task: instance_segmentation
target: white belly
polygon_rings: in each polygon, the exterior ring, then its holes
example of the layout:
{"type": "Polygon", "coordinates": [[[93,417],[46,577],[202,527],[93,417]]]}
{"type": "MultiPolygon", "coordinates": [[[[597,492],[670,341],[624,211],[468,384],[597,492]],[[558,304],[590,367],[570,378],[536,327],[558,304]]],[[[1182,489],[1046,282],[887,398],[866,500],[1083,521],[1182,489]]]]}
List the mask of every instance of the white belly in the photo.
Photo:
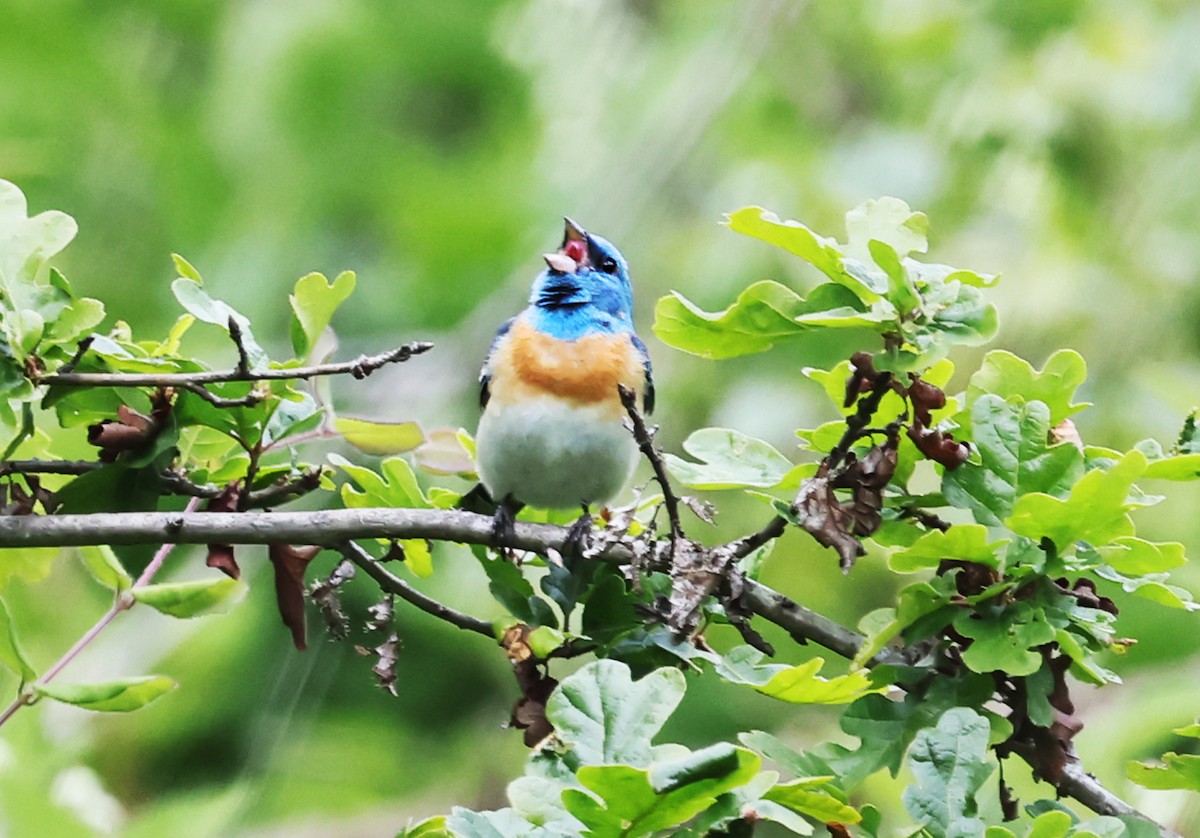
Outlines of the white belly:
{"type": "Polygon", "coordinates": [[[567,508],[607,502],[625,486],[636,463],[637,449],[634,441],[609,404],[579,405],[548,394],[512,405],[491,400],[481,419],[476,437],[478,471],[481,481],[497,502],[509,494],[524,503],[543,508],[567,508]]]}

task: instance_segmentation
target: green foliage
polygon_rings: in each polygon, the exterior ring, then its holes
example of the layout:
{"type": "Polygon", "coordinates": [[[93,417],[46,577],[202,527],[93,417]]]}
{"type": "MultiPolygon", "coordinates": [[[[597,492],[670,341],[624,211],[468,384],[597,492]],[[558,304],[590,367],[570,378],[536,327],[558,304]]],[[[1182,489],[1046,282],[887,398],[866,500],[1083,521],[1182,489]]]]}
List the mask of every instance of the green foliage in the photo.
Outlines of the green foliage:
{"type": "Polygon", "coordinates": [[[289,297],[293,314],[290,332],[293,349],[298,360],[308,360],[318,339],[329,325],[335,311],[352,293],[357,282],[354,272],[346,271],[339,274],[331,283],[320,273],[312,273],[300,278],[296,283],[294,292],[289,297]]]}
{"type": "Polygon", "coordinates": [[[789,703],[802,704],[848,704],[868,693],[885,691],[886,687],[873,686],[869,675],[861,670],[829,679],[818,675],[825,662],[823,658],[817,657],[797,666],[762,663],[763,653],[748,646],[741,646],[731,650],[721,658],[715,670],[727,681],[752,685],[761,693],[789,703]]]}
{"type": "Polygon", "coordinates": [[[987,760],[988,735],[990,728],[987,720],[968,708],[952,708],[943,714],[935,727],[922,730],[915,739],[908,760],[916,782],[903,793],[904,804],[915,820],[921,824],[932,838],[969,838],[980,833],[986,825],[979,819],[975,796],[995,769],[987,760]]]}
{"type": "Polygon", "coordinates": [[[246,586],[233,578],[219,578],[210,580],[199,580],[192,582],[151,584],[133,588],[130,593],[135,600],[167,615],[179,618],[187,618],[228,611],[245,593],[246,586]]]}
{"type": "Polygon", "coordinates": [[[944,477],[942,490],[948,501],[957,506],[971,510],[980,523],[991,526],[999,525],[1012,514],[1017,499],[1026,494],[1036,492],[1057,494],[1070,487],[1084,472],[1083,454],[1070,443],[1049,444],[1050,414],[1048,407],[1040,401],[1023,402],[1017,397],[1007,401],[995,394],[986,394],[975,400],[971,408],[972,441],[979,455],[979,462],[970,461],[944,477]]]}
{"type": "Polygon", "coordinates": [[[29,662],[18,640],[13,622],[7,606],[4,602],[0,599],[0,663],[6,667],[20,678],[23,683],[34,679],[36,674],[29,662]]]}
{"type": "MultiPolygon", "coordinates": [[[[715,359],[780,348],[833,405],[831,421],[796,431],[807,459],[797,464],[771,444],[731,429],[704,427],[681,443],[691,460],[665,455],[670,474],[681,486],[765,498],[781,517],[754,539],[709,547],[657,528],[659,497],[605,513],[606,538],[622,540],[635,559],[623,566],[565,547],[520,564],[504,552],[472,548],[497,610],[488,617],[517,674],[522,695],[511,716],[534,751],[499,811],[453,810],[401,834],[476,836],[735,835],[766,819],[797,835],[855,823],[867,835],[881,831],[879,814],[848,797],[875,772],[912,770],[902,802],[923,835],[939,838],[985,834],[980,805],[997,755],[1030,751],[1040,777],[1060,776],[1078,727],[1066,674],[1095,685],[1118,683],[1110,658],[1131,643],[1117,634],[1116,588],[1188,611],[1197,607],[1169,575],[1186,563],[1183,546],[1139,538],[1132,513],[1157,501],[1137,481],[1200,476],[1194,416],[1169,450],[1149,440],[1126,452],[1082,445],[1069,420],[1088,406],[1073,400],[1087,372],[1079,354],[1060,350],[1040,370],[1008,352],[987,353],[961,393],[947,393],[956,371],[946,353],[987,341],[996,330],[996,309],[983,297],[994,277],[913,259],[927,248],[928,219],[886,197],[848,212],[844,244],[755,207],[730,214],[729,228],[795,255],[825,277],[804,296],[773,280],[753,283],[723,312],[707,313],[678,293],[659,302],[656,333],[676,348],[715,359]],[[785,521],[837,551],[843,571],[862,555],[884,553],[891,572],[921,575],[897,590],[895,603],[861,616],[864,638],[822,624],[852,661],[845,674],[827,674],[821,656],[793,664],[765,662],[768,643],[751,628],[743,592],[762,572],[785,521]],[[845,705],[839,725],[856,743],[819,742],[800,752],[762,731],[688,748],[654,741],[686,697],[685,667],[787,705],[845,705]],[[548,674],[556,657],[597,657],[558,683],[548,674]],[[726,626],[738,628],[749,645],[726,644],[726,626]]],[[[184,310],[161,339],[136,338],[125,323],[89,335],[99,306],[79,299],[38,254],[56,252],[74,232],[64,217],[26,219],[10,188],[8,220],[25,261],[5,264],[6,302],[23,301],[5,316],[14,445],[52,459],[80,449],[83,428],[98,460],[45,488],[36,477],[9,485],[14,514],[155,509],[175,492],[208,498],[208,509],[240,511],[321,489],[346,508],[447,509],[476,502],[456,485],[428,485],[419,474],[471,475],[472,442],[465,432],[426,433],[416,421],[379,421],[338,416],[327,391],[287,379],[290,370],[311,379],[314,352],[357,283],[354,274],[302,276],[289,296],[292,358],[272,359],[245,315],[210,292],[193,266],[178,256],[173,293],[184,310]],[[185,349],[196,323],[211,325],[236,361],[220,373],[185,349]],[[304,443],[332,438],[384,459],[368,465],[328,452],[323,464],[307,462],[304,443]],[[101,387],[72,373],[121,375],[119,386],[101,387]],[[170,388],[135,376],[174,374],[170,388]],[[62,318],[46,318],[51,297],[62,318]]],[[[210,544],[207,563],[229,575],[182,582],[133,581],[134,554],[102,547],[82,551],[83,564],[117,599],[113,614],[139,603],[175,619],[225,612],[245,593],[232,547],[210,544]]],[[[133,711],[175,687],[165,675],[72,686],[38,675],[18,643],[13,614],[0,602],[0,663],[21,680],[15,707],[46,698],[97,711],[133,711]]],[[[358,630],[339,597],[355,571],[348,560],[310,587],[304,580],[318,548],[271,544],[278,609],[298,646],[305,642],[304,594],[316,604],[335,638],[358,630]]],[[[390,598],[370,607],[361,631],[384,635],[361,645],[383,687],[395,693],[406,671],[390,598]]],[[[423,586],[446,574],[429,541],[412,538],[371,544],[373,555],[398,558],[423,586]]],[[[1027,835],[1119,835],[1117,821],[1076,822],[1033,805],[1027,835]]],[[[1160,766],[1131,766],[1131,776],[1153,787],[1193,787],[1194,758],[1169,752],[1160,766]]],[[[4,558],[0,578],[45,576],[55,554],[23,549],[4,558]]],[[[524,510],[527,519],[561,522],[554,512],[524,510]]]]}
{"type": "Polygon", "coordinates": [[[814,288],[806,298],[775,282],[758,282],[743,292],[731,307],[714,315],[703,311],[678,294],[663,299],[656,312],[655,334],[671,346],[710,358],[727,358],[768,349],[781,341],[800,341],[793,349],[803,352],[828,341],[830,331],[853,330],[844,340],[861,341],[865,331],[881,336],[886,350],[880,360],[888,368],[911,371],[927,367],[945,355],[952,345],[984,343],[994,334],[997,324],[995,308],[983,302],[980,290],[994,278],[910,259],[908,253],[925,251],[927,219],[897,199],[887,198],[863,204],[846,214],[847,243],[843,244],[819,235],[797,221],[781,221],[775,214],[754,206],[729,214],[729,228],[782,248],[816,267],[829,281],[814,288]]]}
{"type": "MultiPolygon", "coordinates": [[[[1186,789],[1200,793],[1200,754],[1168,752],[1162,755],[1161,765],[1154,765],[1141,762],[1130,762],[1127,767],[1128,777],[1139,785],[1152,789],[1186,789]]],[[[1200,739],[1200,724],[1192,724],[1174,730],[1177,735],[1194,739],[1200,739]]]]}
{"type": "Polygon", "coordinates": [[[811,834],[811,827],[803,817],[856,823],[860,815],[841,799],[827,776],[779,783],[773,773],[759,774],[761,757],[749,749],[721,742],[694,752],[679,745],[650,745],[652,740],[682,700],[686,687],[682,674],[673,669],[658,669],[635,681],[626,665],[609,659],[590,663],[563,681],[549,698],[545,709],[557,736],[530,756],[525,775],[508,786],[509,808],[491,812],[454,811],[445,822],[446,833],[456,836],[496,835],[525,836],[709,834],[749,815],[791,825],[800,834],[811,834]]]}
{"type": "Polygon", "coordinates": [[[734,430],[715,428],[705,428],[692,433],[682,445],[685,451],[701,463],[692,463],[670,454],[663,455],[672,477],[682,484],[691,488],[712,490],[745,487],[771,488],[778,485],[791,470],[793,464],[768,443],[748,437],[734,430]]]}
{"type": "Polygon", "coordinates": [[[177,686],[174,681],[163,676],[145,676],[91,684],[34,683],[34,691],[38,695],[88,710],[110,712],[129,712],[140,708],[166,694],[177,686]]]}

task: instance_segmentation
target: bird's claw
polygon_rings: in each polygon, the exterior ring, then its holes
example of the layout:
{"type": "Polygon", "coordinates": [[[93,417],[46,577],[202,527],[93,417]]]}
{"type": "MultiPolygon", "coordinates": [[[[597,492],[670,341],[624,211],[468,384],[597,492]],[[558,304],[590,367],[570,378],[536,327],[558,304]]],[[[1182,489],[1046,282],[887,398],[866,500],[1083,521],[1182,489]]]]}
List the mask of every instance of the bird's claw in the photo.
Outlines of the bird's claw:
{"type": "Polygon", "coordinates": [[[515,539],[515,518],[520,507],[510,494],[504,498],[497,506],[493,517],[491,531],[492,543],[503,558],[511,562],[514,558],[512,543],[515,539]]]}
{"type": "Polygon", "coordinates": [[[593,519],[588,507],[584,505],[582,514],[570,527],[562,546],[562,552],[565,559],[569,562],[582,558],[589,544],[594,526],[593,519]]]}

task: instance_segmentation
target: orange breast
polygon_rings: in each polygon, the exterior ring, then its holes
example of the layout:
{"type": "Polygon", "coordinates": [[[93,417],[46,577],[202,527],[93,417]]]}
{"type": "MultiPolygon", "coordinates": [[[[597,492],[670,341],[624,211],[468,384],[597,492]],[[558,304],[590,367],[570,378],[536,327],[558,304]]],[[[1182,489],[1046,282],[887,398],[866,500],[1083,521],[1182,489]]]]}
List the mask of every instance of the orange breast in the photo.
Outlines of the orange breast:
{"type": "Polygon", "coordinates": [[[495,359],[493,376],[498,379],[510,377],[500,371],[511,371],[512,381],[495,381],[497,391],[508,390],[512,398],[522,394],[546,393],[587,404],[609,401],[618,405],[617,384],[624,384],[640,394],[644,384],[644,370],[641,360],[628,335],[597,334],[570,341],[548,337],[522,320],[518,320],[497,353],[508,357],[495,359]]]}

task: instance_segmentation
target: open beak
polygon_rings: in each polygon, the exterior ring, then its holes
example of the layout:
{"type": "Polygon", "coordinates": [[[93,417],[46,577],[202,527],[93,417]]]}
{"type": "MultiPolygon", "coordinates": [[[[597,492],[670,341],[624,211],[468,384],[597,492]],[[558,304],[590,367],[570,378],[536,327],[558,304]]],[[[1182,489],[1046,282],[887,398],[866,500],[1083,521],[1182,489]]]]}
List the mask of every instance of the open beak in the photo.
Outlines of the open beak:
{"type": "Polygon", "coordinates": [[[578,263],[572,258],[565,253],[561,252],[544,253],[543,257],[546,263],[552,271],[565,274],[574,274],[578,268],[578,263]]]}
{"type": "MultiPolygon", "coordinates": [[[[577,267],[588,263],[589,242],[587,234],[578,224],[566,216],[564,237],[558,253],[562,257],[573,261],[577,267]]],[[[551,264],[552,269],[560,270],[555,265],[551,264]]]]}
{"type": "Polygon", "coordinates": [[[577,241],[586,244],[587,238],[587,234],[581,226],[568,217],[564,217],[565,229],[563,243],[561,249],[565,249],[570,241],[577,241]]]}

